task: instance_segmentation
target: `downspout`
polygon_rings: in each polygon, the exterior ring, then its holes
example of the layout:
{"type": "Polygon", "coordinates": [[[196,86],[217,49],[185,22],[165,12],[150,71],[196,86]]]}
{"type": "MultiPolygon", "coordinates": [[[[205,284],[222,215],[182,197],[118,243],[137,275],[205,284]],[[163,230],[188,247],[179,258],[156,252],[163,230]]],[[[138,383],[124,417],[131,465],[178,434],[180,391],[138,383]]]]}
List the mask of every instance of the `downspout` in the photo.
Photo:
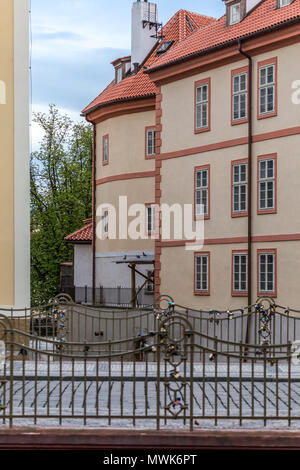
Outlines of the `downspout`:
{"type": "Polygon", "coordinates": [[[96,130],[96,125],[97,124],[93,123],[93,143],[92,166],[92,224],[93,228],[92,251],[92,296],[93,306],[96,302],[96,244],[96,135],[97,137],[96,130]]]}
{"type": "MultiPolygon", "coordinates": [[[[238,49],[241,55],[248,59],[249,64],[248,79],[248,191],[247,195],[248,213],[248,307],[249,305],[248,313],[250,314],[251,310],[252,300],[252,149],[253,117],[253,94],[253,81],[252,58],[251,56],[242,50],[242,43],[239,39],[238,44],[238,49]]],[[[246,337],[245,341],[247,345],[249,343],[251,320],[251,315],[248,315],[246,337]]]]}

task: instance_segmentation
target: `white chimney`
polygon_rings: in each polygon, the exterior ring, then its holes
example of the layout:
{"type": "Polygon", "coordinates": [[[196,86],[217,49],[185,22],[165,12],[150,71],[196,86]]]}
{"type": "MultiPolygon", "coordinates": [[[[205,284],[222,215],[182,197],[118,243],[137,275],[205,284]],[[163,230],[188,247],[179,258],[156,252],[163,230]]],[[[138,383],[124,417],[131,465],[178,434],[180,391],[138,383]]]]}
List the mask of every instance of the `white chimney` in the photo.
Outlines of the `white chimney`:
{"type": "Polygon", "coordinates": [[[131,47],[131,68],[133,72],[136,68],[135,64],[142,64],[144,60],[157,42],[157,38],[155,36],[157,31],[158,17],[157,4],[150,2],[137,0],[139,1],[134,2],[132,8],[132,34],[131,38],[132,42],[131,47]]]}

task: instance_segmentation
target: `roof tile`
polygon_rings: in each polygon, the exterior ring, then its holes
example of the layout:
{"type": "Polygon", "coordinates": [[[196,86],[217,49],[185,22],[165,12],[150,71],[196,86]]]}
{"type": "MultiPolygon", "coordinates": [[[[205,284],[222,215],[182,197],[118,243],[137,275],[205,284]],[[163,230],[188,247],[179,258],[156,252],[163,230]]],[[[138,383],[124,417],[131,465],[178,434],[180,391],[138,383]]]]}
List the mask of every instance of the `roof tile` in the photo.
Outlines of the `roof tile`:
{"type": "MultiPolygon", "coordinates": [[[[82,111],[84,115],[101,105],[121,100],[132,99],[139,97],[155,96],[156,92],[156,87],[142,68],[136,75],[132,75],[122,80],[119,84],[115,84],[115,80],[112,81],[105,90],[82,111]]],[[[175,44],[171,47],[171,51],[177,43],[192,33],[187,18],[188,18],[194,30],[207,25],[216,19],[184,10],[179,10],[169,21],[163,28],[163,35],[165,41],[173,40],[175,44]]],[[[157,51],[161,44],[160,42],[155,49],[145,62],[144,66],[148,67],[158,60],[157,51]]]]}
{"type": "Polygon", "coordinates": [[[293,19],[300,18],[300,0],[296,0],[290,5],[277,9],[277,0],[264,0],[239,23],[231,26],[226,26],[226,15],[222,16],[219,20],[211,23],[203,28],[199,29],[179,43],[154,63],[152,65],[149,71],[175,63],[196,53],[208,50],[214,47],[223,45],[233,40],[241,38],[250,34],[255,33],[280,24],[293,19]]]}

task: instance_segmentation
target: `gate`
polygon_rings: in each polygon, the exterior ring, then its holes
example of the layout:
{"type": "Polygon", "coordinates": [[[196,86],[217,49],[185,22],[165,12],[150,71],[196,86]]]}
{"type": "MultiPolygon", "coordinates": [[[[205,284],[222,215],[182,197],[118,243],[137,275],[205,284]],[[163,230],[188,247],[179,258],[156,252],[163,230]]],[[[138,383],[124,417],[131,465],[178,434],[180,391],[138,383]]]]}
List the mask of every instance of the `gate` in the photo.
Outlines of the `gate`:
{"type": "Polygon", "coordinates": [[[0,420],[4,425],[75,426],[106,426],[151,428],[158,429],[166,427],[179,428],[187,426],[191,430],[198,426],[239,425],[294,425],[300,421],[300,374],[298,345],[293,343],[297,336],[299,318],[292,311],[276,306],[272,299],[261,299],[254,305],[241,311],[219,312],[196,312],[176,305],[170,297],[162,296],[151,310],[128,311],[120,310],[116,312],[89,310],[86,319],[81,307],[59,298],[51,305],[29,311],[0,314],[0,420]],[[237,340],[237,325],[242,323],[248,327],[249,341],[245,342],[244,329],[237,340]],[[272,340],[278,337],[288,340],[276,343],[272,340]],[[280,325],[288,325],[288,331],[280,329],[280,325]],[[5,345],[5,356],[1,351],[5,345]],[[80,329],[76,333],[75,324],[80,329]]]}

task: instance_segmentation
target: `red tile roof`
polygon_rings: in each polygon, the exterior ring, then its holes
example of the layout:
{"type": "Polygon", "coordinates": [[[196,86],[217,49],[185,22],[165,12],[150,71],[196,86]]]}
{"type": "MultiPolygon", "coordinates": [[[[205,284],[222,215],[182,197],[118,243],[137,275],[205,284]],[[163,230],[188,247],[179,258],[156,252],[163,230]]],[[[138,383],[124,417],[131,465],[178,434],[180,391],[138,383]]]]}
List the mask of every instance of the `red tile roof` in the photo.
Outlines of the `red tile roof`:
{"type": "Polygon", "coordinates": [[[65,237],[65,241],[72,243],[92,243],[93,235],[93,225],[91,219],[87,219],[89,220],[84,221],[86,225],[77,231],[65,237]]]}
{"type": "Polygon", "coordinates": [[[196,31],[167,52],[152,65],[149,72],[183,60],[186,60],[194,54],[200,53],[215,47],[224,45],[229,42],[255,33],[262,32],[267,29],[284,23],[290,20],[300,18],[300,0],[296,0],[290,5],[277,9],[277,0],[263,0],[252,12],[251,10],[244,20],[237,24],[226,27],[226,16],[224,15],[218,20],[196,31]]]}
{"type": "MultiPolygon", "coordinates": [[[[153,96],[156,94],[156,87],[141,67],[139,72],[135,75],[130,76],[124,79],[118,84],[113,80],[103,92],[82,111],[83,114],[87,114],[99,106],[117,101],[146,97],[153,96]]],[[[190,12],[186,10],[180,10],[175,14],[163,28],[164,41],[175,41],[171,49],[182,40],[192,33],[188,22],[190,22],[194,30],[205,26],[217,20],[213,18],[190,12]]],[[[160,42],[155,48],[146,61],[144,66],[148,67],[154,63],[159,58],[156,54],[161,44],[160,42]]]]}

